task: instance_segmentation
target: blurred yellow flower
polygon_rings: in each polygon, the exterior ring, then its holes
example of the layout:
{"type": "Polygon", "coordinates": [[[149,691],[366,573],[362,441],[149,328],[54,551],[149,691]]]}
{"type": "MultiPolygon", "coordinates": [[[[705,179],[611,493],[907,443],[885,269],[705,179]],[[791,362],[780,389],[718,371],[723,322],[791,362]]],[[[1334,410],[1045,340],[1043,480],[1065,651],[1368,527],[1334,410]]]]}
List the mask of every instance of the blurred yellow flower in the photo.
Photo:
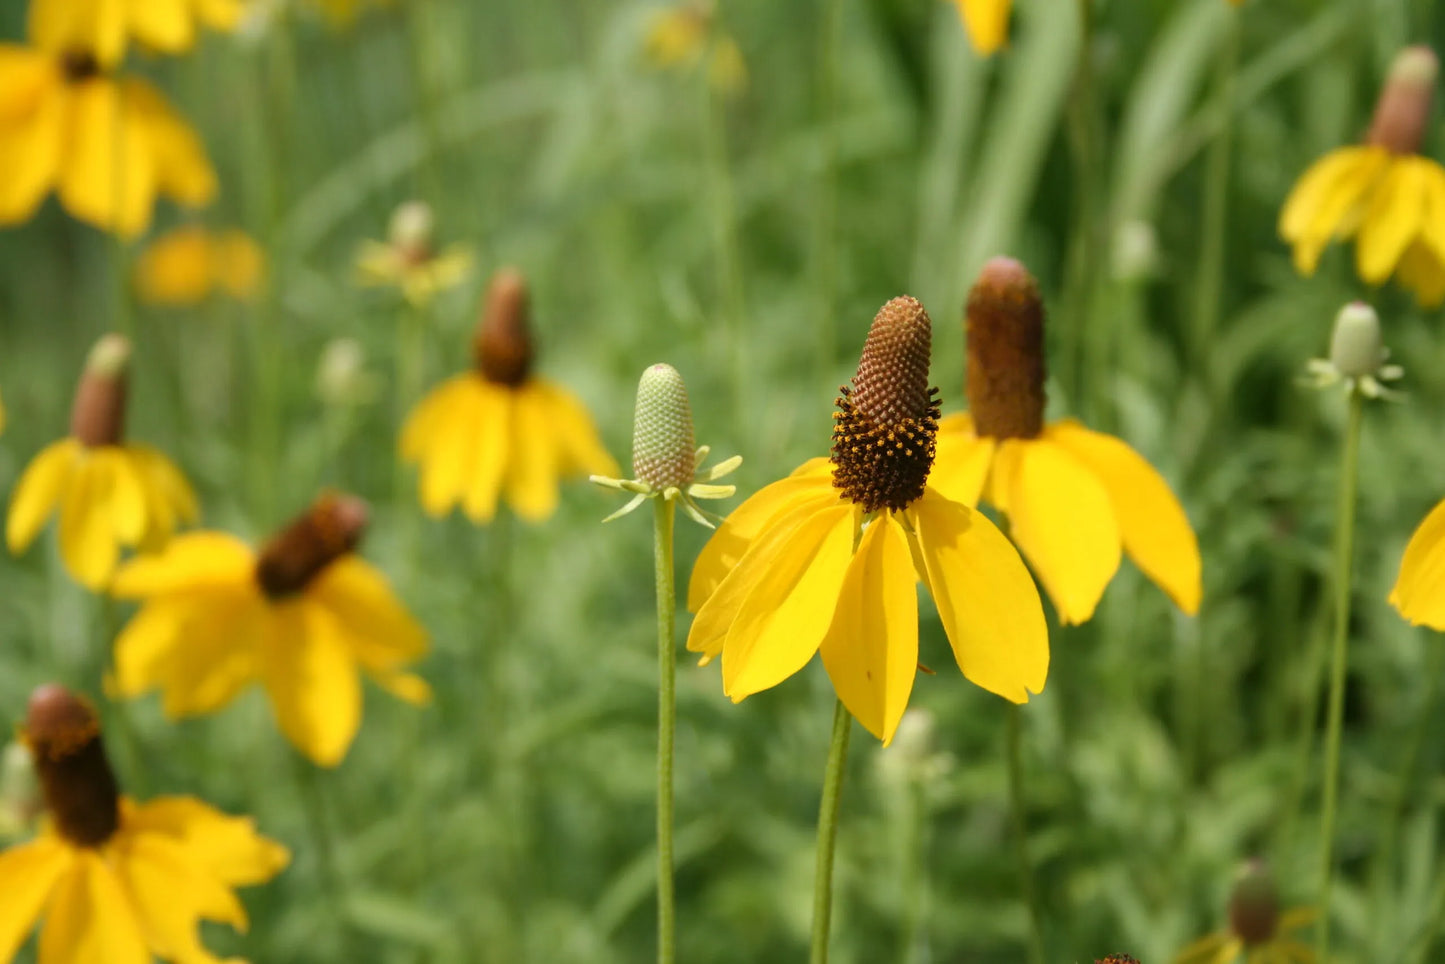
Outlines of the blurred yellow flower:
{"type": "Polygon", "coordinates": [[[1425,625],[1437,630],[1445,630],[1445,501],[1441,501],[1426,517],[1412,535],[1407,545],[1396,582],[1389,596],[1389,602],[1413,625],[1425,625]]]}
{"type": "Polygon", "coordinates": [[[993,54],[1006,43],[1013,0],[954,0],[975,50],[985,56],[993,54]]]}
{"type": "Polygon", "coordinates": [[[133,39],[145,48],[170,54],[183,53],[193,47],[199,26],[229,32],[239,24],[243,10],[242,0],[32,0],[29,12],[29,33],[37,45],[48,51],[88,51],[104,66],[109,67],[121,62],[128,42],[133,39]]]}
{"type": "Polygon", "coordinates": [[[140,255],[135,266],[135,283],[139,298],[146,303],[181,306],[200,304],[217,290],[239,300],[251,300],[259,291],[264,271],[264,255],[255,241],[240,230],[211,231],[199,225],[185,225],[157,238],[140,255]]]}
{"type": "Polygon", "coordinates": [[[474,523],[485,524],[494,517],[499,497],[503,492],[514,513],[530,521],[544,520],[556,510],[559,478],[576,475],[617,476],[618,466],[602,446],[593,423],[580,401],[562,387],[531,374],[532,347],[527,327],[527,291],[520,273],[507,269],[498,272],[491,283],[474,344],[475,368],[444,382],[423,399],[407,417],[400,440],[400,458],[420,466],[419,496],[424,512],[441,518],[458,505],[474,523]]]}
{"type": "Polygon", "coordinates": [[[1201,598],[1201,566],[1197,539],[1180,505],[1159,473],[1121,439],[1090,430],[1072,419],[1044,425],[1043,307],[1035,280],[1018,261],[997,257],[985,266],[970,295],[967,312],[967,392],[971,413],[951,415],[940,422],[937,462],[932,483],[942,495],[971,506],[984,498],[1009,518],[1011,536],[1047,590],[1064,625],[1088,621],[1125,552],[1186,614],[1196,614],[1201,598]]]}
{"type": "Polygon", "coordinates": [[[350,497],[326,495],[258,552],[229,534],[203,530],[178,537],[160,554],[131,561],[117,573],[112,592],[120,598],[143,600],[143,606],[117,638],[115,684],[120,695],[132,697],[160,688],[166,716],[173,719],[216,712],[252,682],[261,682],[269,695],[280,729],[295,747],[319,766],[336,766],[343,759],[359,727],[362,713],[361,670],[396,696],[419,706],[431,698],[426,682],[403,668],[427,652],[426,633],[394,596],[383,575],[353,553],[366,522],[366,505],[350,497]]]}
{"type": "Polygon", "coordinates": [[[1233,964],[1241,960],[1247,964],[1314,964],[1316,956],[1314,948],[1298,939],[1297,932],[1312,926],[1318,914],[1313,908],[1302,907],[1282,912],[1272,878],[1262,861],[1255,860],[1247,863],[1238,876],[1229,900],[1227,928],[1202,938],[1184,949],[1174,959],[1173,964],[1233,964]]]}
{"type": "Polygon", "coordinates": [[[409,303],[424,307],[437,293],[462,283],[471,273],[472,255],[466,246],[457,244],[439,252],[433,248],[434,218],[430,206],[420,201],[410,201],[399,206],[393,214],[389,227],[387,242],[363,241],[357,256],[358,281],[364,286],[397,286],[409,303]]]}
{"type": "Polygon", "coordinates": [[[144,80],[106,75],[91,55],[71,52],[57,54],[0,42],[0,171],[0,226],[26,222],[52,188],[71,215],[125,236],[134,236],[148,228],[157,194],[163,194],[193,208],[210,202],[216,191],[216,175],[197,136],[154,87],[144,80]]]}
{"type": "Polygon", "coordinates": [[[1445,170],[1437,161],[1417,154],[1428,124],[1438,64],[1434,53],[1426,47],[1411,47],[1401,52],[1393,63],[1364,144],[1333,150],[1314,163],[1298,180],[1285,202],[1279,221],[1279,234],[1292,245],[1294,265],[1302,275],[1312,275],[1328,242],[1356,238],[1356,271],[1367,284],[1381,285],[1393,275],[1426,306],[1445,304],[1445,170]]]}
{"type": "Polygon", "coordinates": [[[257,833],[251,819],[228,816],[189,796],[168,796],[140,805],[121,795],[105,755],[96,715],[88,704],[56,685],[39,687],[30,699],[25,728],[49,814],[37,838],[0,853],[0,961],[10,961],[40,919],[39,960],[45,964],[90,964],[103,961],[142,964],[157,956],[169,961],[219,964],[200,942],[201,921],[215,921],[245,931],[248,919],[232,888],[268,882],[290,862],[287,849],[257,833]]]}
{"type": "Polygon", "coordinates": [[[945,498],[929,484],[938,407],[927,381],[932,325],[919,302],[903,296],[886,304],[873,321],[852,386],[838,398],[831,461],[818,458],[748,499],[726,519],[698,556],[689,587],[688,608],[696,614],[686,645],[706,662],[721,654],[724,690],[735,702],[778,684],[803,668],[819,652],[839,699],[870,733],[889,744],[907,705],[918,668],[917,583],[931,594],[961,672],[975,684],[1019,704],[1044,688],[1049,659],[1047,632],[1038,593],[1015,548],[983,514],[945,498]]]}
{"type": "Polygon", "coordinates": [[[123,337],[111,334],[100,340],[91,352],[75,395],[69,436],[44,448],[24,470],[11,495],[5,534],[10,551],[17,554],[25,550],[58,507],[60,518],[59,530],[61,557],[68,571],[80,583],[93,590],[103,589],[118,563],[121,547],[159,548],[180,524],[195,522],[198,512],[195,496],[181,472],[157,449],[123,441],[126,388],[125,370],[131,347],[123,337]]]}
{"type": "Polygon", "coordinates": [[[717,28],[714,4],[708,0],[684,0],[656,12],[649,22],[644,38],[644,49],[648,59],[658,69],[680,68],[692,69],[706,58],[709,83],[718,91],[729,94],[736,93],[747,85],[747,68],[740,49],[732,37],[717,28]]]}
{"type": "Polygon", "coordinates": [[[395,0],[312,0],[313,4],[320,10],[330,24],[335,27],[348,27],[352,25],[362,10],[368,6],[379,7],[389,7],[394,5],[395,0]]]}

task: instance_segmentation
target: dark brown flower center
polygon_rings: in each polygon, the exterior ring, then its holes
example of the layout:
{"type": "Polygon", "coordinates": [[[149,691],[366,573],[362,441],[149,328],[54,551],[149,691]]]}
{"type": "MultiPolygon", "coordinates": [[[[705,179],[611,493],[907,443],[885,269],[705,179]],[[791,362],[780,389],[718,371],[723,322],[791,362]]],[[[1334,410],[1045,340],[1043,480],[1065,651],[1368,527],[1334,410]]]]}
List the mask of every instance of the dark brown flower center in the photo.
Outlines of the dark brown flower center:
{"type": "Polygon", "coordinates": [[[905,295],[888,302],[874,318],[851,387],[843,387],[836,403],[831,460],[834,466],[833,483],[847,499],[870,512],[903,509],[922,495],[934,458],[939,406],[936,389],[927,385],[931,348],[931,322],[921,303],[905,295]]]}
{"type": "Polygon", "coordinates": [[[108,841],[119,826],[119,791],[104,750],[97,716],[89,703],[55,683],[38,687],[30,698],[24,731],[32,756],[46,806],[60,835],[77,846],[96,847],[108,841]]]}
{"type": "Polygon", "coordinates": [[[91,351],[76,389],[71,412],[71,435],[87,447],[96,447],[119,444],[123,440],[127,395],[127,369],[131,349],[129,341],[122,336],[111,334],[100,339],[91,351]]]}
{"type": "Polygon", "coordinates": [[[1413,154],[1419,151],[1430,120],[1434,88],[1438,71],[1438,60],[1429,47],[1413,46],[1400,52],[1393,63],[1377,103],[1366,139],[1367,143],[1385,148],[1395,154],[1413,154]]]}
{"type": "Polygon", "coordinates": [[[1236,882],[1229,901],[1228,914],[1231,929],[1248,948],[1268,943],[1274,938],[1280,918],[1280,906],[1272,875],[1262,861],[1254,860],[1248,863],[1236,882]]]}
{"type": "Polygon", "coordinates": [[[99,62],[91,51],[79,48],[73,48],[64,52],[61,57],[61,69],[66,79],[72,83],[78,83],[99,75],[101,71],[99,62]]]}
{"type": "Polygon", "coordinates": [[[274,600],[281,600],[298,594],[330,564],[356,548],[365,529],[368,513],[365,502],[355,497],[337,494],[325,494],[306,512],[294,520],[264,547],[258,557],[255,570],[257,582],[265,595],[274,600]]]}
{"type": "Polygon", "coordinates": [[[966,394],[977,434],[1001,439],[1037,437],[1042,430],[1045,403],[1044,308],[1036,281],[1017,260],[999,257],[987,262],[970,292],[966,308],[966,394]]]}
{"type": "Polygon", "coordinates": [[[529,301],[526,283],[520,272],[510,268],[499,270],[491,280],[484,302],[482,315],[474,340],[475,365],[483,376],[495,383],[515,388],[527,380],[533,361],[533,348],[529,332],[529,301]]]}

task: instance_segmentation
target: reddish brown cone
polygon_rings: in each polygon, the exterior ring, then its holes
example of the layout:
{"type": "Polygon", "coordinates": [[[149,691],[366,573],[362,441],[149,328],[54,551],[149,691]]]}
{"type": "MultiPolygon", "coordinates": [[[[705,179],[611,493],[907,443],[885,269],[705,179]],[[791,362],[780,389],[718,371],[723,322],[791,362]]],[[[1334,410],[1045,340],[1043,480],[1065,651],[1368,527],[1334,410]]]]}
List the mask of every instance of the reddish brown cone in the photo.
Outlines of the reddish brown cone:
{"type": "Polygon", "coordinates": [[[1395,58],[1379,98],[1366,139],[1367,143],[1384,147],[1395,154],[1412,154],[1418,152],[1429,124],[1439,61],[1430,47],[1421,45],[1405,48],[1395,58]]]}
{"type": "Polygon", "coordinates": [[[1045,401],[1044,330],[1044,307],[1037,283],[1021,263],[1011,258],[995,257],[984,266],[969,295],[966,310],[966,395],[977,435],[1001,439],[1037,437],[1042,430],[1045,401]]]}
{"type": "Polygon", "coordinates": [[[119,334],[108,334],[100,339],[91,350],[76,390],[72,407],[70,434],[88,448],[119,444],[123,440],[127,393],[127,369],[131,352],[130,341],[119,334]]]}
{"type": "Polygon", "coordinates": [[[526,283],[520,272],[511,268],[503,268],[493,276],[486,294],[481,318],[474,340],[474,354],[477,367],[487,380],[514,388],[523,383],[530,373],[534,354],[529,331],[529,299],[526,283]]]}
{"type": "Polygon", "coordinates": [[[97,847],[111,837],[119,825],[119,791],[103,747],[97,716],[88,702],[55,683],[36,688],[29,701],[24,733],[32,754],[46,806],[60,835],[73,844],[85,847],[97,847]]]}
{"type": "Polygon", "coordinates": [[[1271,873],[1263,861],[1255,859],[1248,862],[1239,874],[1229,899],[1228,914],[1231,929],[1248,948],[1269,942],[1274,937],[1280,919],[1280,904],[1271,873]]]}
{"type": "Polygon", "coordinates": [[[356,549],[368,521],[368,507],[363,500],[349,495],[328,493],[321,496],[312,507],[292,522],[264,546],[257,560],[256,578],[263,592],[272,599],[282,599],[299,593],[330,564],[356,549]]]}

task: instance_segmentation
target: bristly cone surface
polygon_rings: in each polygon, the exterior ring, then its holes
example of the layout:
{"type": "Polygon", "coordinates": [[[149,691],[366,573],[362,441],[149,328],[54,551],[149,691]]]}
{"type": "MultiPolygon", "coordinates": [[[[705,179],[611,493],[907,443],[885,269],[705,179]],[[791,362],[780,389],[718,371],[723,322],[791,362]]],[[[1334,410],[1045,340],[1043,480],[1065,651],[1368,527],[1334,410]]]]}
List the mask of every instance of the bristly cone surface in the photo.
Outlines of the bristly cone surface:
{"type": "Polygon", "coordinates": [[[48,811],[61,835],[76,846],[96,847],[108,840],[119,826],[119,790],[105,753],[95,710],[84,700],[55,683],[36,688],[29,701],[24,731],[48,811]]]}
{"type": "Polygon", "coordinates": [[[996,438],[1035,438],[1042,432],[1045,403],[1044,308],[1037,282],[1021,263],[1011,258],[995,257],[985,265],[970,292],[966,308],[966,394],[977,435],[996,438]]]}
{"type": "Polygon", "coordinates": [[[526,281],[520,272],[511,268],[502,268],[493,276],[485,296],[480,323],[474,338],[474,354],[477,367],[485,378],[494,383],[514,388],[524,383],[530,374],[534,358],[534,351],[529,328],[530,301],[526,281]]]}
{"type": "Polygon", "coordinates": [[[851,388],[844,387],[835,402],[833,445],[834,484],[847,499],[871,513],[884,509],[901,510],[922,496],[934,456],[939,404],[928,380],[931,351],[931,322],[922,305],[913,297],[901,296],[886,303],[873,320],[851,388]]]}
{"type": "Polygon", "coordinates": [[[694,481],[696,444],[692,415],[685,385],[679,373],[670,365],[656,364],[646,370],[640,380],[636,399],[632,458],[635,477],[659,491],[674,488],[684,491],[694,481]]]}
{"type": "Polygon", "coordinates": [[[356,548],[366,527],[369,511],[366,502],[353,496],[327,493],[272,539],[261,551],[256,565],[256,579],[262,590],[270,599],[277,600],[299,593],[328,565],[356,548]]]}

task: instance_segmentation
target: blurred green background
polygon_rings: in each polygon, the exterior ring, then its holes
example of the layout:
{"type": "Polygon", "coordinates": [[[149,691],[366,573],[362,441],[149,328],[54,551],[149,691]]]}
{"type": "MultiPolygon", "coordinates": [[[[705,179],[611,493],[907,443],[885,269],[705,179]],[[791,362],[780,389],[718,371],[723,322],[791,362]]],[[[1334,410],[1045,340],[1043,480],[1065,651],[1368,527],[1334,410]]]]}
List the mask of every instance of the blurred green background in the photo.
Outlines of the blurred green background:
{"type": "MultiPolygon", "coordinates": [[[[828,447],[832,407],[876,308],[900,292],[919,296],[935,319],[935,375],[947,413],[962,408],[962,300],[980,264],[999,252],[1019,256],[1041,279],[1050,307],[1050,409],[1121,435],[1167,475],[1200,535],[1206,595],[1199,619],[1184,619],[1127,561],[1089,625],[1055,630],[1049,687],[1024,710],[1032,850],[1052,962],[1079,962],[1122,950],[1155,964],[1220,923],[1232,873],[1247,856],[1269,858],[1288,905],[1312,901],[1317,883],[1320,679],[1310,671],[1329,624],[1325,587],[1344,400],[1297,384],[1344,301],[1364,296],[1377,305],[1408,396],[1366,413],[1334,917],[1340,962],[1441,961],[1445,728],[1438,701],[1445,641],[1408,627],[1384,602],[1407,537],[1445,490],[1445,346],[1438,319],[1396,289],[1364,290],[1338,245],[1313,279],[1298,279],[1274,227],[1283,196],[1311,160],[1362,133],[1389,59],[1407,42],[1445,42],[1445,17],[1427,0],[1106,0],[1084,52],[1078,4],[1019,0],[1010,47],[989,61],[973,54],[953,5],[935,0],[721,0],[713,29],[738,43],[749,77],[735,94],[714,90],[702,69],[654,67],[643,52],[654,4],[600,0],[400,0],[338,30],[302,9],[242,36],[212,36],[184,59],[130,57],[198,127],[220,174],[221,195],[202,220],[247,229],[268,250],[268,293],[249,306],[219,300],[185,311],[135,304],[124,280],[134,254],[49,203],[32,223],[0,233],[0,390],[11,418],[0,442],[0,489],[65,426],[74,379],[93,338],[122,324],[136,333],[129,434],[173,455],[201,493],[204,524],[260,540],[329,484],[366,496],[376,512],[364,549],[431,632],[434,705],[420,713],[369,687],[363,730],[343,766],[303,782],[256,691],[213,718],[168,725],[152,697],[127,706],[135,739],[110,741],[122,782],[136,796],[183,791],[246,814],[295,850],[294,865],[272,884],[244,891],[251,933],[207,932],[209,946],[258,961],[637,962],[653,956],[652,860],[655,698],[650,532],[644,513],[601,527],[618,500],[577,480],[547,523],[432,521],[396,495],[397,355],[400,297],[354,285],[354,253],[411,197],[434,204],[439,242],[472,245],[478,270],[426,313],[426,384],[466,368],[478,296],[491,270],[514,263],[531,279],[539,372],[579,393],[625,466],[635,379],[649,362],[670,361],[689,381],[700,444],[743,457],[739,499],[828,447]],[[337,337],[361,344],[372,390],[343,401],[317,393],[317,362],[337,337]],[[323,812],[340,880],[327,883],[307,798],[323,812]],[[1075,84],[1081,53],[1092,68],[1088,97],[1075,84]],[[1211,215],[1225,217],[1217,251],[1205,239],[1211,215]]],[[[880,747],[858,731],[843,800],[833,954],[838,962],[1022,962],[1027,928],[1008,831],[1002,702],[961,679],[927,602],[915,705],[932,715],[927,745],[880,747]]],[[[717,670],[679,668],[678,807],[679,961],[799,961],[807,944],[816,814],[833,694],[819,665],[736,707],[723,696],[717,670]]],[[[0,557],[0,717],[18,724],[30,689],[54,679],[99,696],[106,644],[100,603],[67,579],[50,535],[21,558],[0,557]]],[[[680,588],[706,533],[684,520],[677,529],[680,588]]],[[[23,37],[23,7],[0,11],[0,37],[23,37]]],[[[162,203],[154,231],[185,219],[162,203]]],[[[1433,125],[1426,152],[1441,157],[1445,139],[1433,125]]]]}

